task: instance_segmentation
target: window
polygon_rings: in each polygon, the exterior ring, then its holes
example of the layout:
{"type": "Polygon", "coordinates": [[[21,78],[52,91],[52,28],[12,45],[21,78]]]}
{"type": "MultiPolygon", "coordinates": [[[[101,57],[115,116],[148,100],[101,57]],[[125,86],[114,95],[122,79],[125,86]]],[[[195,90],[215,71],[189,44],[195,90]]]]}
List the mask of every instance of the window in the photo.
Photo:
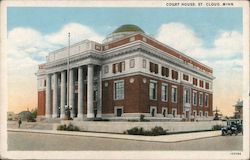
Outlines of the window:
{"type": "Polygon", "coordinates": [[[157,108],[155,107],[150,107],[150,113],[152,117],[156,117],[155,116],[157,112],[157,108]]]}
{"type": "Polygon", "coordinates": [[[200,111],[199,114],[200,118],[203,114],[203,111],[200,111]]]}
{"type": "Polygon", "coordinates": [[[121,117],[123,113],[123,107],[115,107],[115,114],[117,117],[121,117]]]}
{"type": "Polygon", "coordinates": [[[174,70],[172,70],[172,79],[178,80],[178,72],[174,70]]]}
{"type": "Polygon", "coordinates": [[[167,114],[167,109],[168,108],[164,107],[162,109],[162,114],[165,118],[167,114]]]}
{"type": "Polygon", "coordinates": [[[146,59],[143,59],[143,68],[146,68],[146,59]]]}
{"type": "Polygon", "coordinates": [[[172,109],[172,113],[173,117],[176,117],[176,109],[172,109]]]}
{"type": "Polygon", "coordinates": [[[124,81],[122,80],[118,81],[115,81],[114,84],[114,98],[115,100],[119,100],[124,99],[124,81]]]}
{"type": "Polygon", "coordinates": [[[105,74],[109,72],[109,66],[107,65],[105,66],[104,67],[104,72],[105,74]]]}
{"type": "Polygon", "coordinates": [[[203,93],[199,93],[199,105],[202,106],[203,106],[203,93]]]}
{"type": "Polygon", "coordinates": [[[193,91],[193,105],[196,106],[197,106],[197,91],[193,91]]]}
{"type": "Polygon", "coordinates": [[[200,85],[199,86],[203,88],[203,82],[204,81],[200,80],[200,85]]]}
{"type": "Polygon", "coordinates": [[[162,86],[162,95],[161,93],[162,97],[162,101],[167,101],[168,99],[168,85],[163,83],[162,86]]]}
{"type": "Polygon", "coordinates": [[[209,99],[209,95],[207,94],[205,94],[205,106],[208,107],[209,99]]]}
{"type": "Polygon", "coordinates": [[[188,81],[189,81],[189,76],[185,74],[183,74],[183,80],[188,81]]]}
{"type": "Polygon", "coordinates": [[[150,62],[150,70],[149,68],[150,72],[154,72],[152,73],[158,74],[158,64],[153,64],[155,63],[150,62]]]}
{"type": "Polygon", "coordinates": [[[190,89],[185,88],[184,92],[185,102],[186,103],[190,103],[190,89]]]}
{"type": "Polygon", "coordinates": [[[197,86],[197,79],[195,78],[193,78],[193,85],[197,86]]]}
{"type": "Polygon", "coordinates": [[[157,100],[157,82],[155,81],[150,81],[150,100],[157,100]]]}
{"type": "Polygon", "coordinates": [[[162,67],[162,74],[161,72],[162,76],[169,77],[169,69],[165,67],[162,67]]]}
{"type": "Polygon", "coordinates": [[[134,68],[135,66],[135,59],[131,59],[130,62],[130,68],[134,68]]]}
{"type": "Polygon", "coordinates": [[[122,62],[121,62],[113,64],[113,73],[115,73],[125,71],[125,61],[124,61],[122,62]]]}
{"type": "Polygon", "coordinates": [[[206,82],[205,87],[207,89],[209,89],[209,84],[210,83],[206,82]]]}
{"type": "Polygon", "coordinates": [[[44,87],[46,87],[46,80],[44,80],[44,87]]]}
{"type": "Polygon", "coordinates": [[[173,103],[177,103],[177,86],[173,86],[172,89],[172,101],[173,103]]]}
{"type": "Polygon", "coordinates": [[[195,118],[197,113],[196,110],[193,110],[193,115],[195,118]]]}

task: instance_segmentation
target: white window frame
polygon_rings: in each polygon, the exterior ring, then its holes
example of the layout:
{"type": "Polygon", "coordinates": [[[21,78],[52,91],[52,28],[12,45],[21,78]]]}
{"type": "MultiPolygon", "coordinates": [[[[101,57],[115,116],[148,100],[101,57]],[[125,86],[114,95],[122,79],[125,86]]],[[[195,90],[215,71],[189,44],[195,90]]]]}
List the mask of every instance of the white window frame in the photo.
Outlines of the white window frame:
{"type": "Polygon", "coordinates": [[[106,65],[104,67],[104,72],[105,74],[109,73],[109,67],[110,66],[106,65]]]}
{"type": "Polygon", "coordinates": [[[177,86],[172,86],[171,93],[171,99],[172,103],[177,103],[178,99],[178,93],[177,86]],[[176,97],[174,102],[174,100],[174,89],[176,89],[176,97]]]}
{"type": "Polygon", "coordinates": [[[202,117],[203,115],[203,111],[199,111],[199,116],[202,117]]]}
{"type": "Polygon", "coordinates": [[[123,61],[121,65],[121,70],[122,72],[125,71],[125,61],[123,61]]]}
{"type": "Polygon", "coordinates": [[[162,107],[162,114],[164,117],[163,113],[165,109],[165,117],[167,117],[168,112],[167,107],[162,107]]]}
{"type": "Polygon", "coordinates": [[[172,113],[173,117],[176,117],[177,115],[177,109],[176,108],[172,108],[172,113]],[[174,111],[176,112],[173,112],[174,111]],[[173,114],[174,113],[176,114],[173,114]]]}
{"type": "Polygon", "coordinates": [[[149,88],[149,96],[150,100],[157,100],[157,81],[151,80],[150,79],[149,88]],[[155,98],[153,97],[153,93],[151,93],[151,83],[154,83],[155,85],[155,98]]]}
{"type": "Polygon", "coordinates": [[[130,68],[134,68],[135,66],[135,59],[130,59],[130,63],[129,61],[130,65],[129,63],[130,68]]]}
{"type": "Polygon", "coordinates": [[[196,110],[193,110],[193,116],[196,117],[197,115],[196,116],[197,112],[196,110]]]}
{"type": "Polygon", "coordinates": [[[114,100],[123,100],[124,98],[125,87],[124,86],[124,80],[116,80],[118,81],[114,81],[114,83],[113,90],[114,94],[113,97],[114,95],[114,100]],[[121,97],[117,97],[116,94],[117,96],[116,92],[117,94],[116,85],[118,83],[123,83],[123,94],[122,92],[121,97]]]}
{"type": "Polygon", "coordinates": [[[162,83],[161,90],[161,97],[162,101],[167,102],[168,100],[168,84],[164,83],[162,83]],[[164,91],[165,91],[165,92],[164,93],[164,91]]]}
{"type": "Polygon", "coordinates": [[[146,59],[143,59],[142,63],[142,67],[145,68],[147,67],[147,63],[146,59]]]}
{"type": "Polygon", "coordinates": [[[205,111],[205,117],[208,117],[208,111],[205,111]]]}
{"type": "Polygon", "coordinates": [[[152,114],[153,109],[155,109],[155,113],[154,117],[156,117],[157,113],[157,107],[155,106],[150,106],[150,116],[153,117],[152,114]]]}
{"type": "Polygon", "coordinates": [[[115,106],[114,109],[114,114],[117,118],[118,117],[117,114],[117,109],[122,109],[122,112],[121,117],[122,117],[124,113],[124,109],[123,106],[115,106]]]}
{"type": "Polygon", "coordinates": [[[209,95],[207,94],[205,94],[205,107],[208,107],[209,105],[209,95]]]}
{"type": "Polygon", "coordinates": [[[115,66],[115,73],[118,73],[119,71],[119,63],[116,63],[115,66]]]}
{"type": "Polygon", "coordinates": [[[193,101],[193,105],[196,106],[197,106],[198,98],[198,96],[197,91],[193,91],[193,99],[192,97],[193,101]],[[195,95],[196,93],[196,97],[195,95]],[[196,98],[196,102],[195,100],[196,98]]]}
{"type": "Polygon", "coordinates": [[[205,101],[203,100],[205,98],[203,97],[203,93],[200,92],[199,94],[199,106],[203,106],[204,105],[204,102],[203,101],[205,101]],[[202,97],[202,98],[201,97],[202,97]],[[202,101],[201,100],[202,100],[202,101]],[[201,102],[202,102],[202,103],[201,102]]]}

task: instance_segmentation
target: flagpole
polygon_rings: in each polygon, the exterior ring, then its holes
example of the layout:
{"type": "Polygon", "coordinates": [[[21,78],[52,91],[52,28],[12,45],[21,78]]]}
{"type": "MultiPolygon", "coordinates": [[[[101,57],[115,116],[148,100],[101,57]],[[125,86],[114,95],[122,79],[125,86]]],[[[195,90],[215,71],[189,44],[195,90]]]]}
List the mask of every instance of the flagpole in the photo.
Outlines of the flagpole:
{"type": "MultiPolygon", "coordinates": [[[[67,65],[67,106],[69,111],[70,109],[69,106],[70,108],[69,101],[69,65],[70,51],[70,31],[68,34],[68,50],[67,65]]],[[[68,118],[70,118],[69,116],[68,118]]]]}

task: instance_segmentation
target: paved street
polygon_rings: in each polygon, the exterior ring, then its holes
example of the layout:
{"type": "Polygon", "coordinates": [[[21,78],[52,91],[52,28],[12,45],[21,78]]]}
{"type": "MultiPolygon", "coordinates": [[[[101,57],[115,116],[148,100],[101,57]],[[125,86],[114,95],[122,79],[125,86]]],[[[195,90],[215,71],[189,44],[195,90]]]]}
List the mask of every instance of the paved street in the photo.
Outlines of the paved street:
{"type": "Polygon", "coordinates": [[[165,150],[163,151],[172,150],[208,150],[212,151],[225,150],[242,150],[242,135],[234,136],[214,137],[188,141],[173,143],[151,142],[139,141],[131,140],[117,139],[94,137],[84,137],[80,136],[60,135],[46,134],[36,133],[14,132],[8,131],[8,150],[18,150],[22,151],[27,150],[45,150],[60,151],[65,150],[69,151],[100,150],[120,150],[118,151],[124,150],[131,151],[140,150],[165,150]]]}

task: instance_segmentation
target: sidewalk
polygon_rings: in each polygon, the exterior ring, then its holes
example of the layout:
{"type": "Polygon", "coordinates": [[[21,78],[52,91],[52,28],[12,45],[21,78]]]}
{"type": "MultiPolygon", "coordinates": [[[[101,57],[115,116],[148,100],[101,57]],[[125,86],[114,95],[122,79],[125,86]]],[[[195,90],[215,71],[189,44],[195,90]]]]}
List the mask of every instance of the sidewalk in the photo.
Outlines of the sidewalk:
{"type": "Polygon", "coordinates": [[[219,136],[221,135],[221,131],[217,131],[197,132],[192,133],[174,134],[170,135],[154,136],[145,136],[135,135],[115,134],[105,133],[85,132],[66,131],[48,130],[40,130],[20,129],[8,129],[8,131],[15,132],[21,132],[38,133],[47,134],[64,135],[75,136],[94,137],[107,138],[118,139],[133,140],[142,141],[157,142],[170,143],[186,141],[198,139],[213,137],[219,136]]]}

